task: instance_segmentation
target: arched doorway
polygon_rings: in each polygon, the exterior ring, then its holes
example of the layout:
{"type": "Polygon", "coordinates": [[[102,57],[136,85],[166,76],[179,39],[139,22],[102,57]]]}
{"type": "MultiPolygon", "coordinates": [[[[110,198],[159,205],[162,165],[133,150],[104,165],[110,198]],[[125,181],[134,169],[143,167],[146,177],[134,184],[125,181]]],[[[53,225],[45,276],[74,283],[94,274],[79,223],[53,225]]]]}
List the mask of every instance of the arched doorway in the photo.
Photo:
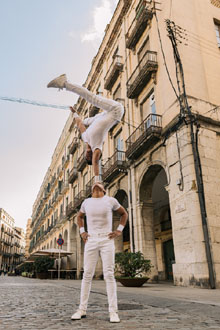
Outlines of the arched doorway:
{"type": "Polygon", "coordinates": [[[142,228],[141,238],[142,244],[142,250],[146,258],[151,260],[154,267],[151,272],[153,280],[172,280],[173,278],[172,265],[175,261],[172,232],[172,225],[168,193],[166,189],[167,181],[167,177],[165,171],[161,165],[152,165],[147,171],[143,177],[140,187],[140,212],[142,228]]]}
{"type": "MultiPolygon", "coordinates": [[[[130,237],[129,218],[128,220],[122,234],[121,238],[117,241],[116,248],[116,252],[125,251],[130,251],[130,237]]],[[[114,196],[123,207],[128,211],[128,196],[126,192],[124,190],[120,189],[121,190],[118,190],[115,196],[114,196]]],[[[117,230],[116,229],[118,226],[120,220],[120,216],[115,212],[114,211],[113,218],[113,230],[117,230]]]]}

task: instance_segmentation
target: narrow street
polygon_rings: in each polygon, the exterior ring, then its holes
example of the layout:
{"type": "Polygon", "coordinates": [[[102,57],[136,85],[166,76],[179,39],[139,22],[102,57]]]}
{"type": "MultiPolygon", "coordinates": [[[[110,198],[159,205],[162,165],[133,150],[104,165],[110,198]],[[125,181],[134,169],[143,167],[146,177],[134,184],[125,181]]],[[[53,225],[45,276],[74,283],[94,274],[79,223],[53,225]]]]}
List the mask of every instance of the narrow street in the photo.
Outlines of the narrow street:
{"type": "Polygon", "coordinates": [[[104,281],[93,281],[92,291],[90,297],[87,315],[87,318],[79,321],[71,321],[71,315],[77,308],[79,300],[81,281],[75,280],[41,280],[16,277],[0,276],[0,330],[41,329],[46,329],[51,330],[60,329],[64,330],[73,329],[89,329],[93,330],[100,329],[158,329],[179,329],[191,330],[208,329],[220,329],[220,290],[205,290],[194,288],[188,288],[176,287],[171,284],[146,284],[140,288],[128,288],[122,287],[118,282],[118,294],[119,314],[122,322],[118,324],[113,324],[109,323],[107,307],[107,300],[104,281]]]}

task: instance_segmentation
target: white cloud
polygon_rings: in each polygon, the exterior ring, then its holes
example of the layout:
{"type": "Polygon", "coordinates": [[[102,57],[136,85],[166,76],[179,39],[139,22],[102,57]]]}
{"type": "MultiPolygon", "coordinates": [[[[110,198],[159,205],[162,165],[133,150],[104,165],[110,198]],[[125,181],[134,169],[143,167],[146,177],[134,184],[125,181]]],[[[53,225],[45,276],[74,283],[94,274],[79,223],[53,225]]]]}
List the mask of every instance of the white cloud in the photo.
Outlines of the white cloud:
{"type": "Polygon", "coordinates": [[[92,17],[93,23],[83,35],[82,33],[81,40],[83,42],[87,42],[100,41],[103,37],[106,26],[110,21],[114,10],[118,2],[118,0],[102,0],[100,6],[96,6],[92,12],[92,17]]]}

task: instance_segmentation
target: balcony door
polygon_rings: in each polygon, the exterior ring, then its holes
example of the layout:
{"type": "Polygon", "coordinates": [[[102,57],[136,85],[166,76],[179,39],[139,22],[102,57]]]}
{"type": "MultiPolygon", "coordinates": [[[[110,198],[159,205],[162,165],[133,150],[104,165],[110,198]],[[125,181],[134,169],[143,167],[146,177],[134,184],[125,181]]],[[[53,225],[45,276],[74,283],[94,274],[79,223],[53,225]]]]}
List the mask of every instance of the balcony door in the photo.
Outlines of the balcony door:
{"type": "Polygon", "coordinates": [[[124,145],[122,135],[122,131],[120,131],[114,138],[114,147],[116,151],[117,149],[117,160],[123,160],[123,155],[124,145]]]}
{"type": "Polygon", "coordinates": [[[138,52],[137,57],[138,55],[138,63],[140,63],[144,57],[146,53],[146,52],[150,50],[150,45],[149,38],[148,36],[147,41],[146,39],[138,52]]]}
{"type": "Polygon", "coordinates": [[[148,116],[151,114],[156,114],[156,110],[155,97],[154,90],[153,93],[152,91],[141,105],[141,117],[142,121],[145,121],[145,129],[150,127],[152,125],[156,125],[156,116],[148,116]],[[145,120],[146,118],[146,122],[145,120]]]}

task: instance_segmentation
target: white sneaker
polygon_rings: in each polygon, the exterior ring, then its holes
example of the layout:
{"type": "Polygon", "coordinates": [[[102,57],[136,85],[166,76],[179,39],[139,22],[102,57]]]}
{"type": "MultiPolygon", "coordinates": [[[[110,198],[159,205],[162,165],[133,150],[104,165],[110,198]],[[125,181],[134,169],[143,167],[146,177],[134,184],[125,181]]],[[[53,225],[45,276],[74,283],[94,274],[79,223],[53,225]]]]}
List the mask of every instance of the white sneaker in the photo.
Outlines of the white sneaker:
{"type": "Polygon", "coordinates": [[[66,81],[67,83],[67,79],[66,74],[63,74],[49,82],[47,86],[47,88],[52,88],[50,87],[62,89],[66,86],[65,85],[66,81]]]}
{"type": "Polygon", "coordinates": [[[110,315],[110,322],[113,323],[119,323],[120,321],[118,314],[119,313],[114,312],[111,312],[110,315]]]}
{"type": "Polygon", "coordinates": [[[72,316],[71,319],[74,320],[80,320],[82,318],[86,318],[86,311],[78,309],[72,316]]]}

